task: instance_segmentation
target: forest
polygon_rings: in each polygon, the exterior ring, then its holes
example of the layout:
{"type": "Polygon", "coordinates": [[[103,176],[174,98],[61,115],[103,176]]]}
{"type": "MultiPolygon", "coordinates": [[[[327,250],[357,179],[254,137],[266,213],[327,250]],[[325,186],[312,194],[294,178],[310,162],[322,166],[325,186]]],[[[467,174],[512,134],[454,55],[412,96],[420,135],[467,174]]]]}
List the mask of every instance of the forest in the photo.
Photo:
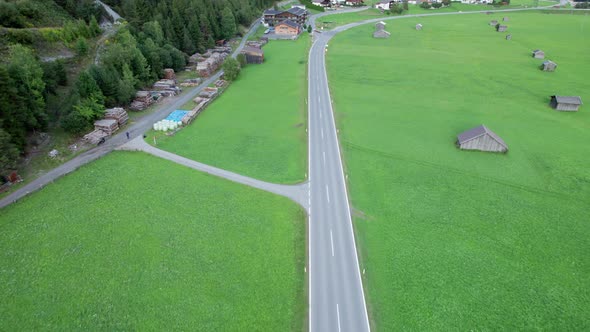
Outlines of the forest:
{"type": "Polygon", "coordinates": [[[93,49],[102,32],[99,24],[105,17],[102,7],[92,0],[0,0],[0,95],[0,174],[17,167],[19,158],[26,152],[28,135],[36,131],[46,131],[59,126],[73,135],[79,135],[90,129],[94,120],[102,117],[105,107],[124,106],[130,102],[136,91],[162,77],[164,68],[183,69],[189,55],[213,47],[218,40],[226,40],[239,35],[239,26],[247,26],[258,17],[263,9],[272,6],[273,0],[104,0],[125,19],[105,44],[98,64],[64,60],[41,61],[43,47],[48,44],[61,43],[81,57],[93,49]],[[68,91],[59,110],[48,111],[48,98],[61,88],[68,91]],[[81,66],[75,77],[68,79],[69,66],[81,66]]]}

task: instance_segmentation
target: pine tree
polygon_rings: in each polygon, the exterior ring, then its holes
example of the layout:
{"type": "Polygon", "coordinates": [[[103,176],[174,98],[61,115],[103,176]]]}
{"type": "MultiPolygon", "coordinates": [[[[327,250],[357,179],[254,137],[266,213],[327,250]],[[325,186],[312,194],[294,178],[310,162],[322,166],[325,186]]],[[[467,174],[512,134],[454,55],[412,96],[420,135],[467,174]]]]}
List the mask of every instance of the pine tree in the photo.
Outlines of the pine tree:
{"type": "Polygon", "coordinates": [[[221,34],[223,39],[230,39],[236,34],[237,30],[235,20],[235,18],[230,8],[226,6],[223,10],[222,13],[221,30],[221,34]]]}

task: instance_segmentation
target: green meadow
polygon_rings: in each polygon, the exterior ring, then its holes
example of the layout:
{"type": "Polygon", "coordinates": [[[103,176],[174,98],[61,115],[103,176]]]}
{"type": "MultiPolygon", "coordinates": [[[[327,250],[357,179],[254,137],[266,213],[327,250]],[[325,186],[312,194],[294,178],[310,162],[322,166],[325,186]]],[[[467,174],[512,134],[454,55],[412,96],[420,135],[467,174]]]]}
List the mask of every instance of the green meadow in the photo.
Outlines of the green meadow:
{"type": "MultiPolygon", "coordinates": [[[[509,6],[494,6],[482,4],[465,4],[453,2],[450,7],[444,7],[437,9],[424,9],[416,5],[409,5],[408,10],[401,15],[426,14],[433,14],[445,12],[489,11],[499,11],[509,9],[523,8],[537,6],[550,6],[558,4],[558,1],[544,0],[513,0],[509,6]]],[[[382,17],[397,16],[395,15],[387,15],[378,9],[372,8],[368,8],[367,10],[349,13],[338,13],[321,17],[317,19],[317,23],[318,27],[324,26],[324,29],[329,29],[349,23],[382,17]]]]}
{"type": "Polygon", "coordinates": [[[372,39],[372,24],[356,28],[333,37],[327,57],[328,74],[339,129],[353,213],[372,325],[376,331],[419,330],[533,330],[566,331],[590,329],[590,223],[590,107],[586,104],[576,113],[557,112],[548,106],[551,95],[575,95],[590,103],[588,79],[590,75],[590,16],[554,15],[537,12],[506,13],[410,18],[387,22],[390,39],[372,39]],[[461,151],[455,145],[457,134],[484,123],[507,143],[510,152],[504,154],[461,151]],[[542,60],[531,58],[531,51],[538,48],[559,65],[554,73],[538,70],[542,60]],[[487,22],[509,15],[508,32],[499,34],[487,22]],[[422,31],[414,30],[417,23],[425,25],[422,31]],[[512,34],[512,41],[505,40],[506,33],[512,34]]]}
{"type": "MultiPolygon", "coordinates": [[[[297,41],[272,41],[263,48],[265,55],[264,63],[259,65],[252,64],[245,67],[236,81],[231,84],[224,93],[203,111],[193,123],[172,137],[157,133],[157,147],[203,163],[263,180],[281,183],[295,183],[303,181],[306,177],[307,163],[306,105],[305,100],[307,93],[307,57],[310,41],[307,34],[303,34],[297,41]]],[[[148,142],[153,145],[153,137],[148,137],[148,142]]]]}
{"type": "Polygon", "coordinates": [[[260,330],[275,331],[302,330],[306,313],[306,299],[303,269],[305,262],[305,212],[288,199],[230,182],[142,153],[114,152],[0,211],[0,331],[89,331],[138,330],[243,331],[260,330]]]}

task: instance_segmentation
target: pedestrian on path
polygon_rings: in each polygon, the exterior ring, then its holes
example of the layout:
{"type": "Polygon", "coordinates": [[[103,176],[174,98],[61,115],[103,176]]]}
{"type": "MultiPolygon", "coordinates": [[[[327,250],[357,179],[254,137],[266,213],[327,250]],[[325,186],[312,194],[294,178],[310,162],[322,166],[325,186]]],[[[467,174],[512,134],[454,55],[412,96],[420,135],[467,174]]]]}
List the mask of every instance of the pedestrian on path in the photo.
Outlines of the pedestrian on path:
{"type": "Polygon", "coordinates": [[[130,139],[130,133],[128,132],[126,132],[126,135],[127,139],[130,139]]]}

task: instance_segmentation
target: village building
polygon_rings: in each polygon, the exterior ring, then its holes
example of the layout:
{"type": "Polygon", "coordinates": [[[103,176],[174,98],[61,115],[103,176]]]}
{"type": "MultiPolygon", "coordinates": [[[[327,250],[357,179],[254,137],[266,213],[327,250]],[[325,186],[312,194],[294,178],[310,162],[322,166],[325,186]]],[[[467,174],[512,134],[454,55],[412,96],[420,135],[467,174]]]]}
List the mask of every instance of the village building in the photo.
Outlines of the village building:
{"type": "Polygon", "coordinates": [[[373,37],[376,38],[388,38],[390,37],[390,33],[388,31],[379,29],[380,30],[376,30],[373,34],[373,37]]]}
{"type": "Polygon", "coordinates": [[[500,137],[483,125],[479,126],[466,131],[458,135],[457,144],[460,149],[465,150],[473,150],[493,152],[508,152],[508,147],[504,141],[500,137]]]}
{"type": "Polygon", "coordinates": [[[553,95],[555,96],[551,96],[550,106],[556,110],[561,111],[578,111],[580,105],[582,105],[582,99],[578,96],[559,96],[553,95]]]}
{"type": "Polygon", "coordinates": [[[540,59],[544,59],[545,57],[545,53],[541,50],[537,49],[533,51],[532,52],[532,57],[535,58],[540,59]]]}
{"type": "Polygon", "coordinates": [[[286,20],[289,20],[298,24],[301,25],[305,23],[308,17],[308,13],[306,9],[304,9],[297,7],[293,7],[287,10],[281,11],[272,9],[266,10],[263,14],[264,18],[264,22],[271,26],[275,26],[280,23],[286,20]]]}
{"type": "Polygon", "coordinates": [[[496,27],[497,32],[505,32],[507,30],[507,26],[506,25],[502,25],[498,24],[496,27]]]}
{"type": "Polygon", "coordinates": [[[543,62],[540,68],[544,71],[553,72],[557,68],[557,64],[554,62],[550,60],[547,60],[543,62]]]}
{"type": "Polygon", "coordinates": [[[384,0],[376,3],[375,6],[376,9],[389,10],[391,5],[393,1],[385,0],[384,0]]]}
{"type": "Polygon", "coordinates": [[[349,6],[360,6],[364,5],[364,1],[362,0],[346,0],[345,4],[349,6]]]}
{"type": "Polygon", "coordinates": [[[263,49],[250,46],[246,46],[242,49],[241,54],[244,54],[246,59],[246,63],[251,64],[259,64],[263,63],[264,59],[264,54],[263,49]]]}
{"type": "Polygon", "coordinates": [[[298,24],[290,20],[286,20],[279,23],[275,26],[275,34],[280,35],[288,35],[297,36],[301,31],[301,26],[298,24]]]}

